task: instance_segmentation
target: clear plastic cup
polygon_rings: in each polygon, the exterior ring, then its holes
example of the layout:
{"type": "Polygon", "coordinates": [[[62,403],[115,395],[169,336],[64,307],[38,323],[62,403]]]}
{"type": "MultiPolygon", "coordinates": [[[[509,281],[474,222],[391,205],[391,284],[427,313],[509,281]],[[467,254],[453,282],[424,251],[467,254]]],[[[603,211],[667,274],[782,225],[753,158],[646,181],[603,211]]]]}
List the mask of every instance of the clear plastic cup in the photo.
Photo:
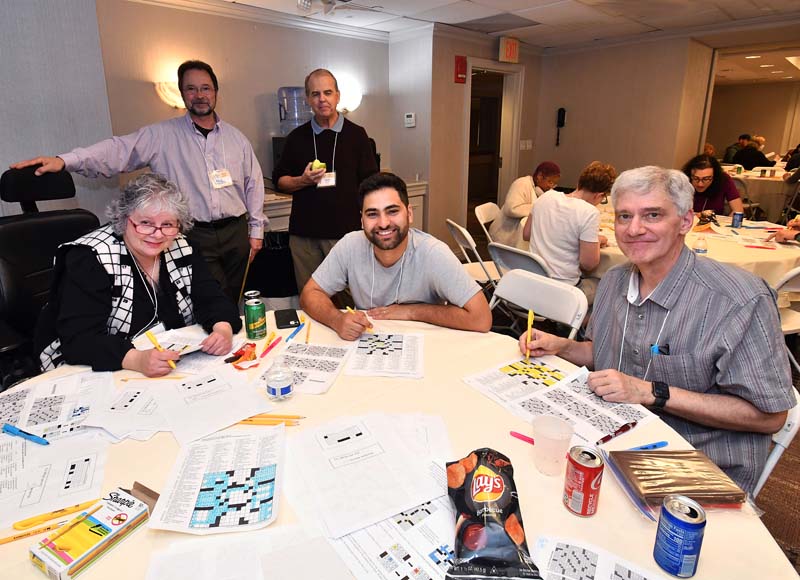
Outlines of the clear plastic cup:
{"type": "Polygon", "coordinates": [[[558,417],[550,415],[536,416],[532,421],[532,427],[534,442],[533,450],[535,467],[544,475],[555,476],[563,474],[566,463],[566,455],[569,448],[573,433],[573,428],[570,423],[558,417]]]}

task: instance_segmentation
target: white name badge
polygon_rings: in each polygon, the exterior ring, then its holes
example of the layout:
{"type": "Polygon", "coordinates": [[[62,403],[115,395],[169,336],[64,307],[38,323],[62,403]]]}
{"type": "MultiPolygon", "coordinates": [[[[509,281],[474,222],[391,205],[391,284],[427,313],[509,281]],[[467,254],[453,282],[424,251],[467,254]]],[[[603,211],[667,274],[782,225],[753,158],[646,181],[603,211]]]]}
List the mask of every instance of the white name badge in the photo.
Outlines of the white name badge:
{"type": "Polygon", "coordinates": [[[218,189],[231,186],[233,185],[233,181],[229,170],[225,169],[217,169],[209,172],[209,177],[213,188],[218,189]]]}
{"type": "Polygon", "coordinates": [[[322,179],[318,182],[317,187],[319,188],[332,187],[336,186],[336,172],[328,172],[322,175],[322,179]]]}

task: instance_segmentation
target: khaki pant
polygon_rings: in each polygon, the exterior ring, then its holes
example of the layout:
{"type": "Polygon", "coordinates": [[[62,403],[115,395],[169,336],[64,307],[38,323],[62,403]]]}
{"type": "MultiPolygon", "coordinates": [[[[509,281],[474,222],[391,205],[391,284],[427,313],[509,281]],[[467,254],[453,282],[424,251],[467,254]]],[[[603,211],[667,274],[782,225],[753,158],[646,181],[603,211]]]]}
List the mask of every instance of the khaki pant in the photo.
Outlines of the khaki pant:
{"type": "MultiPolygon", "coordinates": [[[[327,239],[313,238],[291,235],[289,242],[298,291],[299,295],[313,273],[319,266],[338,241],[337,239],[327,239]]],[[[334,304],[341,308],[349,306],[354,307],[354,302],[349,291],[345,290],[332,297],[334,304]]]]}

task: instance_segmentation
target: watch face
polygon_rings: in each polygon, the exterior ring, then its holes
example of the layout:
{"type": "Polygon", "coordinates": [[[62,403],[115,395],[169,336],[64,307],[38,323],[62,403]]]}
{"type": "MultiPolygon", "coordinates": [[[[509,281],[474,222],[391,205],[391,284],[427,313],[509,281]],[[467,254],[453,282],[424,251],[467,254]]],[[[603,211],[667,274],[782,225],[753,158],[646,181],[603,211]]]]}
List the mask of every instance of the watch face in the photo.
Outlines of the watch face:
{"type": "Polygon", "coordinates": [[[668,399],[670,396],[669,387],[666,383],[655,381],[653,383],[653,387],[652,392],[655,397],[661,399],[668,399]]]}

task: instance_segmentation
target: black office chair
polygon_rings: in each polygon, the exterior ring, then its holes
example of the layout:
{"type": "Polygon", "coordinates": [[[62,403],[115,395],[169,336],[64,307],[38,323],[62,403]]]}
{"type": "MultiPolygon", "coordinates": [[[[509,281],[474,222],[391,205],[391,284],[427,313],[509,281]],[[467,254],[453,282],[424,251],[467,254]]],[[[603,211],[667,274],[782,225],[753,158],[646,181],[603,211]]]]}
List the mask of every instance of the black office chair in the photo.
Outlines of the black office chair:
{"type": "Polygon", "coordinates": [[[73,240],[99,227],[99,219],[92,213],[83,209],[58,210],[39,212],[35,202],[40,201],[72,198],[76,195],[74,183],[69,172],[49,173],[40,177],[34,176],[35,166],[19,170],[9,169],[0,176],[0,200],[21,204],[23,214],[0,217],[0,381],[0,391],[21,379],[39,373],[38,355],[32,351],[33,338],[39,313],[48,299],[52,280],[53,260],[57,247],[62,243],[73,240]]]}

